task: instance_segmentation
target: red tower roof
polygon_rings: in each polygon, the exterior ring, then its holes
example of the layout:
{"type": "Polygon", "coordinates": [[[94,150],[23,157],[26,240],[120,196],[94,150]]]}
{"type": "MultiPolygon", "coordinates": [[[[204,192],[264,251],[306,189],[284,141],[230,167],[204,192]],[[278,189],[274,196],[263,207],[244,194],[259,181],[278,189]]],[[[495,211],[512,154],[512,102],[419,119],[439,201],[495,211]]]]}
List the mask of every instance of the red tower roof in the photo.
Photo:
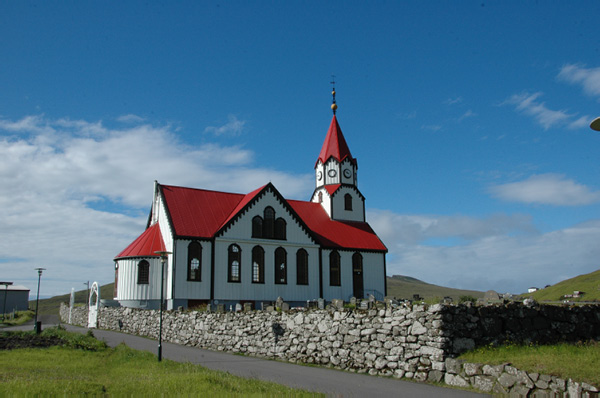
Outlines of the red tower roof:
{"type": "Polygon", "coordinates": [[[352,163],[356,162],[351,154],[335,115],[334,115],[317,161],[324,163],[332,157],[341,162],[347,157],[352,163]]]}
{"type": "Polygon", "coordinates": [[[116,259],[130,257],[144,257],[157,256],[156,251],[165,251],[165,245],[160,231],[159,224],[155,223],[144,231],[140,236],[125,249],[114,258],[116,259]]]}

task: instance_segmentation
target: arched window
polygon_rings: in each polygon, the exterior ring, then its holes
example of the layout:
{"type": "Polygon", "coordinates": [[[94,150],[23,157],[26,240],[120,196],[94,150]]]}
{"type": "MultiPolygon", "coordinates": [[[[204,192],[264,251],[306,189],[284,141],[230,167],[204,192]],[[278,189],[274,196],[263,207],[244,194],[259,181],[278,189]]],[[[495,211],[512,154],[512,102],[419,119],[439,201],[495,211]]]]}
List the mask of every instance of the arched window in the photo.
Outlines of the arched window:
{"type": "Polygon", "coordinates": [[[201,281],[201,269],[202,247],[199,242],[193,241],[188,246],[188,256],[187,279],[189,281],[201,281]]]}
{"type": "Polygon", "coordinates": [[[352,196],[349,194],[345,194],[344,199],[345,206],[345,210],[350,211],[352,210],[352,196]]]}
{"type": "Polygon", "coordinates": [[[241,250],[239,246],[235,244],[229,245],[228,254],[228,282],[232,282],[237,283],[241,282],[241,250]]]}
{"type": "Polygon", "coordinates": [[[150,268],[148,261],[144,260],[143,260],[138,263],[138,274],[137,283],[140,284],[149,284],[149,266],[150,268]]]}
{"type": "Polygon", "coordinates": [[[264,283],[264,250],[259,246],[255,246],[252,251],[252,283],[264,283]]]}
{"type": "Polygon", "coordinates": [[[280,247],[275,250],[275,284],[287,284],[287,255],[286,250],[280,247]]]}
{"type": "Polygon", "coordinates": [[[262,238],[263,236],[263,218],[257,215],[252,220],[252,237],[255,238],[262,238]]]}
{"type": "Polygon", "coordinates": [[[339,253],[336,251],[331,252],[329,257],[330,263],[330,286],[341,286],[341,266],[340,262],[341,262],[339,253]]]}
{"type": "Polygon", "coordinates": [[[277,218],[275,221],[275,239],[284,240],[286,239],[286,221],[282,218],[277,218]]]}
{"type": "Polygon", "coordinates": [[[275,210],[271,207],[266,207],[264,211],[263,238],[274,239],[275,221],[275,210]]]}
{"type": "Polygon", "coordinates": [[[296,254],[297,278],[297,285],[308,285],[308,253],[303,249],[299,249],[296,254]]]}
{"type": "Polygon", "coordinates": [[[323,201],[323,193],[321,192],[319,192],[318,197],[318,203],[322,203],[323,201]]]}

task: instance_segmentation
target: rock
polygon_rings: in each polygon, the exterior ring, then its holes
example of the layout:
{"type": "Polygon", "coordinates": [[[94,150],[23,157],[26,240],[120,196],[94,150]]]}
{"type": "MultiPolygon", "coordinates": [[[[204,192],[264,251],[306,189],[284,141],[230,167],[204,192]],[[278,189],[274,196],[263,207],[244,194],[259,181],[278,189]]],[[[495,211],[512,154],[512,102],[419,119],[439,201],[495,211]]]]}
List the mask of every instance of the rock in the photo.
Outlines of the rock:
{"type": "Polygon", "coordinates": [[[495,382],[495,378],[490,376],[486,376],[478,375],[473,377],[472,382],[472,386],[477,389],[486,392],[491,392],[494,386],[495,382]]]}
{"type": "Polygon", "coordinates": [[[444,372],[443,372],[439,370],[431,370],[428,374],[427,380],[430,382],[432,382],[437,383],[441,381],[444,376],[444,372]]]}
{"type": "Polygon", "coordinates": [[[516,376],[507,373],[503,373],[498,379],[498,383],[507,389],[511,387],[515,384],[517,379],[516,376]]]}
{"type": "Polygon", "coordinates": [[[455,374],[446,373],[444,377],[444,379],[445,383],[451,386],[458,387],[468,387],[470,386],[469,382],[462,377],[462,376],[455,374]]]}

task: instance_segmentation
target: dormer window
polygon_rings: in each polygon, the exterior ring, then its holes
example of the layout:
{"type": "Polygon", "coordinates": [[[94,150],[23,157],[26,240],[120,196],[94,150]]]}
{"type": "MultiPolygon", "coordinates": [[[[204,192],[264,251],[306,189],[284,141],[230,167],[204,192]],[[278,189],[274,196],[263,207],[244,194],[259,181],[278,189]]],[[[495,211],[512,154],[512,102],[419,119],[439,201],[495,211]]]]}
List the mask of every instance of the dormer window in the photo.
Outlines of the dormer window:
{"type": "Polygon", "coordinates": [[[252,220],[252,237],[255,238],[286,240],[286,227],[287,225],[285,219],[280,217],[276,219],[276,214],[273,208],[269,206],[264,209],[263,217],[257,215],[252,220]]]}

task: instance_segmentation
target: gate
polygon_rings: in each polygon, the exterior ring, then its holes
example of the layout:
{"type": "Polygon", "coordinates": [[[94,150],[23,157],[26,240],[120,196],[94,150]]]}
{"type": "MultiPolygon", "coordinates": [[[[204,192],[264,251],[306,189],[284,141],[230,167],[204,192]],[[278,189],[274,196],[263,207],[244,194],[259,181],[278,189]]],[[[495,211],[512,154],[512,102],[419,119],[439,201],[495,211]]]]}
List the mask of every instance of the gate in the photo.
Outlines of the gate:
{"type": "Polygon", "coordinates": [[[94,282],[92,285],[89,298],[88,328],[97,328],[97,321],[98,313],[100,302],[100,293],[98,283],[94,282]]]}

